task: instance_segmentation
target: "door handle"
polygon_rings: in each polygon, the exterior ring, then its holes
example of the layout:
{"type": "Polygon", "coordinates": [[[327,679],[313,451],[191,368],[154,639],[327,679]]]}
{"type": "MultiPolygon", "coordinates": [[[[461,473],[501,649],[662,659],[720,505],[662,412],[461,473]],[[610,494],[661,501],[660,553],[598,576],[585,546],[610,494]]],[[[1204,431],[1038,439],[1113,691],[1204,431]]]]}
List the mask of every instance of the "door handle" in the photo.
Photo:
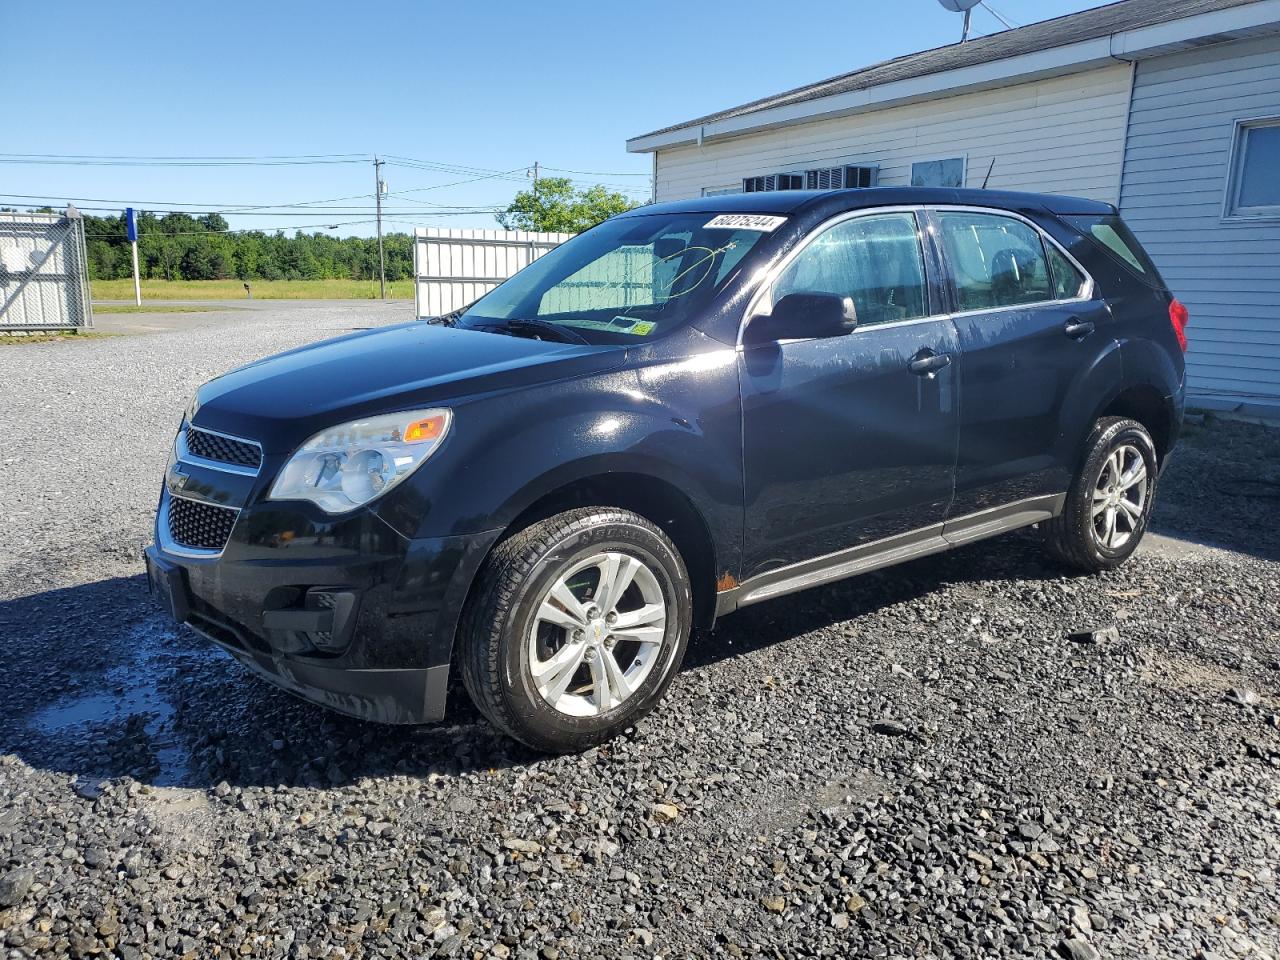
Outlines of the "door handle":
{"type": "Polygon", "coordinates": [[[1065,335],[1073,339],[1082,339],[1095,331],[1095,323],[1092,321],[1088,321],[1073,317],[1066,321],[1063,330],[1065,335]]]}
{"type": "Polygon", "coordinates": [[[908,364],[908,368],[911,373],[918,375],[931,377],[951,363],[951,358],[949,354],[936,354],[926,349],[915,355],[908,364]]]}

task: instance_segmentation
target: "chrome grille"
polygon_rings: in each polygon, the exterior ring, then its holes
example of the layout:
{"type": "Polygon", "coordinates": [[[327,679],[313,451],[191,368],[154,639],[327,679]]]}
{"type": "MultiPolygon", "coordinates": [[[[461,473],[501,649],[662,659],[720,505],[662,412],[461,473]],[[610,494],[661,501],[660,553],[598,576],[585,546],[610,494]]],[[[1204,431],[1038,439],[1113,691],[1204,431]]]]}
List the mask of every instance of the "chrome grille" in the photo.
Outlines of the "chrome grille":
{"type": "Polygon", "coordinates": [[[170,538],[179,545],[196,549],[219,551],[223,549],[230,535],[239,511],[235,509],[212,505],[179,497],[171,497],[168,506],[168,525],[170,538]]]}
{"type": "Polygon", "coordinates": [[[208,460],[257,469],[261,467],[261,451],[257,444],[211,432],[192,426],[187,426],[185,437],[187,450],[193,455],[208,460]]]}

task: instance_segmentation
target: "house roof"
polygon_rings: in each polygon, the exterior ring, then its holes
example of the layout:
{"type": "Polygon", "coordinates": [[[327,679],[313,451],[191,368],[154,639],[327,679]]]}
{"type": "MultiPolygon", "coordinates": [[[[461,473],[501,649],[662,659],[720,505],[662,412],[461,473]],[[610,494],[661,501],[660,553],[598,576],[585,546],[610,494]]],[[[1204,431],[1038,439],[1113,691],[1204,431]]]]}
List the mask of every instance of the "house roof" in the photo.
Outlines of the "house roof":
{"type": "Polygon", "coordinates": [[[641,140],[689,128],[840,94],[1025,55],[1194,16],[1252,4],[1260,0],[1123,0],[1103,6],[967,41],[891,59],[861,69],[657,130],[633,139],[641,140]]]}

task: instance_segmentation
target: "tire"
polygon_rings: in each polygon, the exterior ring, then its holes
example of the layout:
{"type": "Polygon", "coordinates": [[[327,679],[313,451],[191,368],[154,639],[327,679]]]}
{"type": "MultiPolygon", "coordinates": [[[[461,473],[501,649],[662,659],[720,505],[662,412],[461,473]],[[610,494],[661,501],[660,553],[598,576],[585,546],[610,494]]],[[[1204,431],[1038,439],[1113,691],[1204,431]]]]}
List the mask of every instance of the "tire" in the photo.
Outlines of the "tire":
{"type": "Polygon", "coordinates": [[[535,523],[500,543],[486,562],[462,622],[460,665],[464,684],[474,703],[496,728],[536,750],[555,753],[577,752],[612,738],[648,713],[661,699],[682,662],[691,627],[692,601],[686,568],[677,549],[658,527],[631,511],[602,506],[570,510],[535,523]],[[632,576],[618,598],[602,585],[610,569],[616,569],[615,586],[632,576]],[[659,599],[664,607],[660,622],[655,613],[659,599]]]}
{"type": "Polygon", "coordinates": [[[1149,433],[1143,425],[1133,419],[1111,417],[1098,420],[1088,440],[1083,464],[1068,493],[1063,513],[1045,525],[1045,543],[1050,554],[1063,563],[1078,570],[1095,573],[1117,568],[1136,550],[1147,528],[1156,491],[1158,463],[1154,444],[1149,433]],[[1113,514],[1114,520],[1108,522],[1107,513],[1113,514]],[[1120,489],[1125,482],[1132,484],[1120,489]]]}

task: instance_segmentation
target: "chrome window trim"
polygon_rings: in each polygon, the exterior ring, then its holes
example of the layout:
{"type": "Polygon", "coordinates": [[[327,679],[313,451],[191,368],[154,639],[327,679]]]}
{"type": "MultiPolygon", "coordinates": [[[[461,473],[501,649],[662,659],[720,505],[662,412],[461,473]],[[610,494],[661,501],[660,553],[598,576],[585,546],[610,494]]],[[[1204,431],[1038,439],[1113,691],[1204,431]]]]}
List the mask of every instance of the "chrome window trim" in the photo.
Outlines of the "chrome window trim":
{"type": "MultiPolygon", "coordinates": [[[[899,213],[909,213],[916,217],[917,236],[921,246],[922,264],[925,270],[926,298],[928,283],[928,259],[923,246],[923,234],[918,214],[925,208],[921,205],[901,205],[897,206],[873,207],[841,212],[825,220],[810,231],[798,244],[771,267],[767,269],[740,320],[735,346],[740,351],[744,346],[743,335],[747,325],[778,278],[802,252],[822,234],[844,222],[868,216],[899,213]]],[[[925,317],[879,324],[869,325],[865,329],[879,329],[902,324],[941,319],[943,315],[930,315],[925,317]]],[[[804,342],[805,338],[776,341],[780,343],[804,342]]],[[[860,328],[856,328],[850,335],[858,333],[860,328]]]]}
{"type": "MultiPolygon", "coordinates": [[[[1018,213],[1000,208],[979,207],[970,205],[928,205],[923,208],[931,214],[961,212],[1008,218],[1021,222],[1037,233],[1043,242],[1050,244],[1070,263],[1076,268],[1085,279],[1084,293],[1073,298],[1048,300],[1000,307],[983,308],[955,312],[952,317],[961,317],[983,313],[991,313],[1047,306],[1061,305],[1092,301],[1098,288],[1096,282],[1088,270],[1057,241],[1032,220],[1018,213]]],[[[948,268],[948,280],[955,281],[951,274],[948,268]]],[[[943,247],[940,252],[945,256],[946,252],[943,247]]]]}
{"type": "Polygon", "coordinates": [[[175,439],[175,447],[176,457],[179,461],[202,467],[245,476],[255,477],[260,473],[263,460],[263,451],[260,443],[251,439],[228,434],[195,425],[188,422],[179,430],[175,439]],[[258,449],[259,459],[259,466],[255,468],[205,458],[190,452],[186,439],[188,429],[193,429],[229,440],[250,445],[258,449]]]}
{"type": "MultiPolygon", "coordinates": [[[[165,488],[156,520],[156,531],[157,541],[162,552],[191,559],[210,560],[219,558],[225,550],[225,543],[222,548],[215,550],[185,546],[173,540],[169,530],[169,506],[171,499],[182,499],[203,505],[218,506],[222,509],[234,510],[237,519],[232,523],[238,522],[240,508],[227,507],[173,494],[165,488]]],[[[229,533],[227,542],[231,541],[229,533]]]]}
{"type": "MultiPolygon", "coordinates": [[[[1035,308],[1066,305],[1089,302],[1095,299],[1098,287],[1090,272],[1060,243],[1029,218],[1015,212],[997,208],[968,205],[899,205],[893,206],[866,208],[839,213],[819,224],[775,265],[767,270],[740,321],[735,348],[740,351],[744,348],[743,335],[749,319],[753,317],[779,276],[801,252],[821,234],[847,220],[878,214],[909,213],[917,215],[917,227],[921,227],[918,213],[966,212],[1007,218],[1022,222],[1038,234],[1043,242],[1050,244],[1085,277],[1083,293],[1075,298],[1040,301],[1024,304],[933,314],[920,318],[876,324],[854,330],[850,335],[857,335],[860,329],[875,330],[949,319],[1035,308]]],[[[775,341],[781,344],[805,342],[804,338],[775,341]]],[[[954,282],[948,267],[946,281],[954,282]]],[[[926,283],[928,282],[926,257],[926,283]]]]}

